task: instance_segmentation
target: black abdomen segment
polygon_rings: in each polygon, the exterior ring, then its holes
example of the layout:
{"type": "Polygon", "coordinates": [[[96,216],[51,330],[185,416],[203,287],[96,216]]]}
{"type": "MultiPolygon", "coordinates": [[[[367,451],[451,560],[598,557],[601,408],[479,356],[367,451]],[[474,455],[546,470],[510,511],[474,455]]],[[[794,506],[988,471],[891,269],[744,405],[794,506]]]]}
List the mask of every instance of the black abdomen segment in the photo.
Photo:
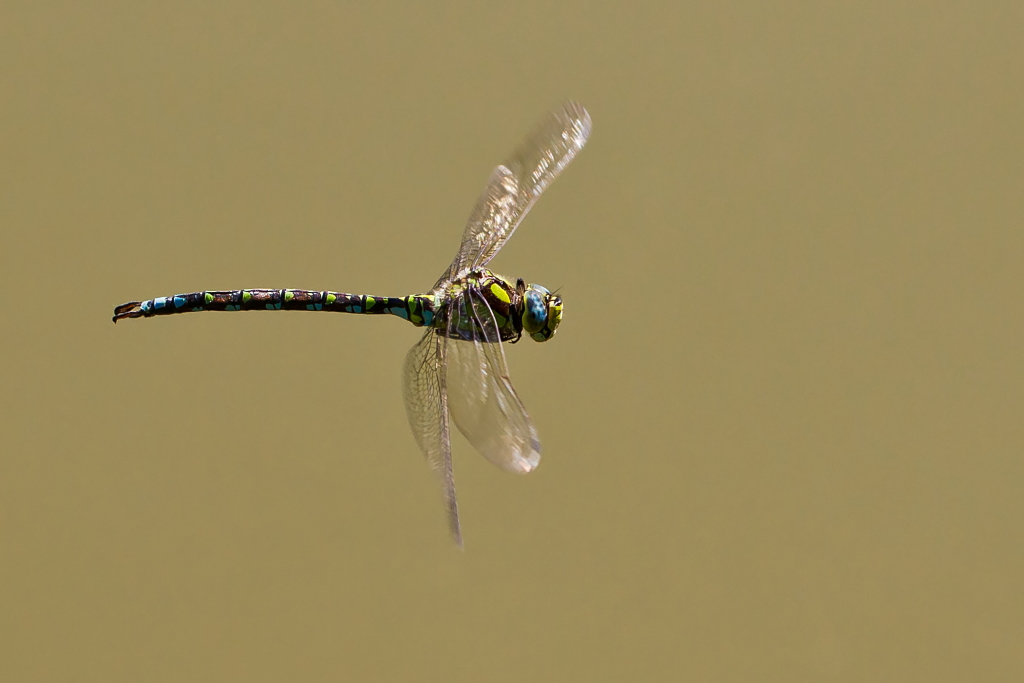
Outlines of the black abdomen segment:
{"type": "Polygon", "coordinates": [[[113,322],[123,319],[202,311],[285,310],[329,311],[362,314],[392,314],[407,320],[418,326],[431,325],[434,320],[435,309],[434,298],[425,294],[403,297],[381,297],[333,292],[290,289],[251,289],[247,290],[205,291],[157,298],[142,302],[128,302],[115,308],[113,322]]]}

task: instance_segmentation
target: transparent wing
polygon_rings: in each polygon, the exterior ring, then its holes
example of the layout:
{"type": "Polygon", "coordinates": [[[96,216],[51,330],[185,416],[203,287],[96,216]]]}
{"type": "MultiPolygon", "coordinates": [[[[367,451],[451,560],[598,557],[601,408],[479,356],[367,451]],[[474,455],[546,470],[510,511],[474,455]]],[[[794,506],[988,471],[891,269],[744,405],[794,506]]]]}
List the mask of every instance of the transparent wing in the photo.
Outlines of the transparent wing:
{"type": "Polygon", "coordinates": [[[468,271],[477,265],[480,255],[494,235],[510,235],[516,226],[510,224],[515,219],[518,199],[518,181],[506,166],[498,166],[493,171],[484,190],[476,202],[464,231],[459,252],[445,273],[435,286],[435,289],[445,283],[464,276],[468,271]]]}
{"type": "Polygon", "coordinates": [[[470,290],[461,295],[459,304],[451,318],[468,315],[473,316],[471,340],[452,339],[447,348],[449,403],[452,416],[458,429],[485,458],[502,469],[515,473],[527,473],[536,468],[540,460],[540,443],[528,413],[511,382],[494,314],[480,295],[470,290]]]}
{"type": "Polygon", "coordinates": [[[462,540],[451,460],[449,419],[446,386],[446,349],[450,347],[448,339],[438,334],[433,330],[428,330],[421,339],[406,355],[403,372],[403,386],[407,415],[413,434],[431,469],[440,479],[446,504],[450,534],[458,545],[462,547],[462,540]]]}
{"type": "Polygon", "coordinates": [[[586,142],[591,130],[591,118],[582,105],[571,101],[562,104],[547,116],[502,165],[496,168],[473,210],[465,228],[460,249],[448,270],[438,283],[458,279],[469,270],[486,265],[499,251],[540,195],[572,160],[586,142]]]}

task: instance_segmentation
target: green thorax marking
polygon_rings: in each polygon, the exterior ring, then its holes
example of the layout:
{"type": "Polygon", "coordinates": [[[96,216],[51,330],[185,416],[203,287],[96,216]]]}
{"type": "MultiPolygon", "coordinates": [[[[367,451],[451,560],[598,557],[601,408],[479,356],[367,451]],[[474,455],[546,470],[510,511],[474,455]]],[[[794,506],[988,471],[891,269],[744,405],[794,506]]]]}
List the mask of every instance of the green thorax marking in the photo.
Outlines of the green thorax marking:
{"type": "Polygon", "coordinates": [[[466,340],[481,340],[496,341],[494,331],[496,327],[498,338],[503,341],[517,340],[521,335],[521,306],[522,296],[514,282],[485,269],[480,269],[453,283],[440,295],[443,305],[434,324],[443,334],[466,340]],[[454,334],[448,332],[448,322],[450,315],[455,317],[454,334]]]}

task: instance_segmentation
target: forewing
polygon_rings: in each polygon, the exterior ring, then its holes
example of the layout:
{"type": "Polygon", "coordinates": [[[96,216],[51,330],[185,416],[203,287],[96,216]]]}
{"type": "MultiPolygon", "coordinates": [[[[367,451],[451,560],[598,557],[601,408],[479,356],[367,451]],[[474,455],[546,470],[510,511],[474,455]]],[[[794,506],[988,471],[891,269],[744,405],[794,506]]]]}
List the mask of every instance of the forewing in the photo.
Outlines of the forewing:
{"type": "Polygon", "coordinates": [[[572,160],[586,142],[591,130],[591,119],[584,107],[578,103],[570,101],[561,105],[547,116],[515,150],[506,161],[495,169],[485,190],[481,195],[466,225],[460,250],[442,281],[456,279],[470,269],[485,266],[503,246],[540,195],[572,160]]]}
{"type": "Polygon", "coordinates": [[[403,385],[407,416],[415,438],[431,469],[438,476],[442,486],[448,517],[449,529],[454,540],[461,547],[462,540],[451,460],[449,416],[446,387],[446,352],[448,339],[430,329],[408,353],[405,360],[403,372],[403,385]]]}
{"type": "Polygon", "coordinates": [[[503,166],[498,166],[493,171],[484,190],[476,202],[464,231],[459,251],[449,268],[435,286],[435,289],[444,282],[456,279],[472,268],[495,234],[510,234],[513,229],[510,224],[516,214],[518,198],[517,181],[510,170],[503,166]]]}
{"type": "Polygon", "coordinates": [[[473,340],[452,339],[448,346],[449,407],[456,426],[472,445],[488,460],[504,470],[516,473],[527,473],[536,468],[540,460],[540,446],[536,431],[524,406],[510,380],[504,353],[493,314],[479,295],[470,290],[461,295],[466,305],[460,306],[456,315],[472,315],[475,319],[473,340]]]}

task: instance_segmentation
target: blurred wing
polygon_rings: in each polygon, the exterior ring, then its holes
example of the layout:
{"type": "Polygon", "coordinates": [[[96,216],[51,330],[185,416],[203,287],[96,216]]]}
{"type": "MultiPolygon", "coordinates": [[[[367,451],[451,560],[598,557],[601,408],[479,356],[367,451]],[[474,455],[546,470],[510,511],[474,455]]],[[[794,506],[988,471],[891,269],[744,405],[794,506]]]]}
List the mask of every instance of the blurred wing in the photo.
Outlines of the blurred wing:
{"type": "Polygon", "coordinates": [[[536,468],[540,460],[540,443],[529,416],[510,380],[502,345],[493,313],[480,296],[471,290],[461,295],[461,303],[452,319],[462,315],[472,315],[473,340],[453,338],[447,349],[448,354],[449,404],[452,416],[458,429],[487,460],[504,470],[515,473],[527,473],[536,468]]]}
{"type": "Polygon", "coordinates": [[[407,416],[415,438],[431,469],[439,477],[445,498],[450,533],[457,544],[462,547],[462,540],[451,460],[449,418],[446,390],[446,351],[448,340],[431,329],[426,332],[421,339],[406,355],[403,372],[403,385],[407,416]]]}
{"type": "Polygon", "coordinates": [[[591,130],[591,118],[582,105],[571,101],[562,104],[547,116],[502,165],[496,168],[472,212],[464,232],[460,250],[443,279],[456,280],[471,269],[484,266],[496,255],[540,195],[572,160],[586,142],[591,130]]]}
{"type": "Polygon", "coordinates": [[[484,190],[476,202],[463,234],[461,246],[458,253],[446,272],[435,286],[435,291],[442,283],[458,279],[474,267],[493,235],[500,234],[510,235],[515,226],[511,224],[515,217],[518,202],[517,181],[510,170],[504,166],[498,166],[493,171],[484,190]]]}

